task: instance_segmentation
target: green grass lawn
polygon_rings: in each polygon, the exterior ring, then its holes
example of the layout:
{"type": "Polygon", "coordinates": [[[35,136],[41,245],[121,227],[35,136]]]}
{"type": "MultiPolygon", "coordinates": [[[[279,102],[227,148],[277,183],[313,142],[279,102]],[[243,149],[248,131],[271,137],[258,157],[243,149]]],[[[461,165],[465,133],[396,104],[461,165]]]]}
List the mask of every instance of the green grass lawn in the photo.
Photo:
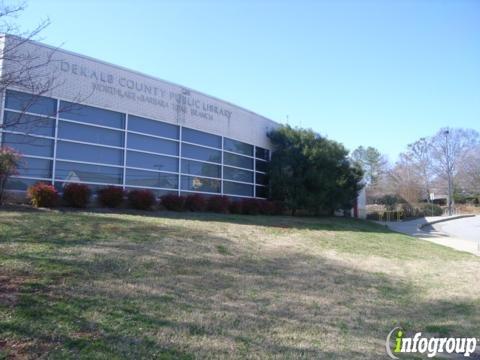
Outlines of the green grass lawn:
{"type": "Polygon", "coordinates": [[[356,220],[201,214],[124,214],[75,212],[2,210],[0,217],[0,358],[83,358],[87,359],[262,358],[385,359],[384,341],[389,330],[398,325],[428,333],[457,336],[478,336],[480,332],[480,258],[385,230],[380,226],[356,220]]]}

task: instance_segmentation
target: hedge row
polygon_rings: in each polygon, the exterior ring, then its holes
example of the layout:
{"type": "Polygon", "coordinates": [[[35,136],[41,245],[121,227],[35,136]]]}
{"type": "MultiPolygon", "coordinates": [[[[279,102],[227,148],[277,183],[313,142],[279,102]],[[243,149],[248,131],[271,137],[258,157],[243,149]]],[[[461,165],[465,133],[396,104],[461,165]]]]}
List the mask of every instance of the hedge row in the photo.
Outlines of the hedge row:
{"type": "MultiPolygon", "coordinates": [[[[175,211],[209,212],[255,215],[259,214],[274,215],[284,214],[285,208],[281,202],[246,198],[238,200],[233,200],[226,196],[215,195],[211,196],[206,196],[199,194],[193,194],[186,196],[173,194],[163,195],[158,203],[153,191],[146,189],[131,190],[126,193],[121,187],[110,186],[97,190],[97,201],[102,207],[115,208],[122,206],[126,198],[128,207],[141,210],[153,210],[157,204],[168,210],[175,211]]],[[[59,205],[61,197],[55,188],[51,185],[43,183],[38,183],[28,188],[27,194],[32,204],[37,207],[55,207],[59,205]]],[[[63,200],[69,207],[84,208],[89,204],[92,194],[90,188],[84,184],[69,183],[64,187],[63,200]]]]}

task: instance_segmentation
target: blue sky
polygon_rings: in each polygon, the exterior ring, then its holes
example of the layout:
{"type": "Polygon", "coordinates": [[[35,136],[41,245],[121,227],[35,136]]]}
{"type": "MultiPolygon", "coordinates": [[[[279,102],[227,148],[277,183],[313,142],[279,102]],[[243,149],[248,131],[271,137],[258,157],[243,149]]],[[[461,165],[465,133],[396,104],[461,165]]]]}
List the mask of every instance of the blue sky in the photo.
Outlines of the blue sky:
{"type": "Polygon", "coordinates": [[[343,143],[351,150],[360,145],[374,146],[394,160],[407,144],[434,133],[442,126],[473,128],[480,131],[480,1],[473,0],[309,1],[237,0],[158,1],[150,0],[122,1],[92,1],[30,0],[27,9],[18,20],[23,29],[33,28],[41,19],[49,17],[52,23],[41,35],[44,42],[130,68],[204,92],[229,101],[280,122],[309,128],[343,143]]]}

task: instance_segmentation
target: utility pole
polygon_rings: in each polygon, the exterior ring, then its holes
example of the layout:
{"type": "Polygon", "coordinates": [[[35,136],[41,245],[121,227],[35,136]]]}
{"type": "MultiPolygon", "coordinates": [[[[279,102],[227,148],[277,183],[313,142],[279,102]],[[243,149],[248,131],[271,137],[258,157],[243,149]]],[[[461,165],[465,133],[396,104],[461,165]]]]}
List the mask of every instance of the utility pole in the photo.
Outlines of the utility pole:
{"type": "Polygon", "coordinates": [[[445,130],[444,132],[445,138],[445,156],[447,172],[448,188],[448,215],[451,216],[452,214],[452,175],[451,160],[452,162],[450,151],[449,134],[450,134],[449,130],[445,130]]]}

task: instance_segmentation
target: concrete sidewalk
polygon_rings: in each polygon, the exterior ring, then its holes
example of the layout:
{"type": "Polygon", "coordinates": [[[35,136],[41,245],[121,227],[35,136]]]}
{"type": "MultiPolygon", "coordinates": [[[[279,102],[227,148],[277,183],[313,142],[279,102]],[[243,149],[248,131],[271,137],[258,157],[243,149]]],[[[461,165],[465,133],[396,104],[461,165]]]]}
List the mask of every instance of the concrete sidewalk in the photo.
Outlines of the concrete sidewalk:
{"type": "Polygon", "coordinates": [[[434,223],[440,220],[445,221],[454,221],[459,218],[455,216],[448,217],[442,216],[436,217],[428,217],[416,219],[408,221],[394,222],[386,222],[376,221],[376,223],[383,225],[394,231],[399,232],[441,245],[449,247],[457,250],[471,253],[480,257],[480,252],[478,248],[478,244],[474,242],[453,237],[445,233],[440,232],[433,227],[428,225],[430,223],[434,223]]]}

